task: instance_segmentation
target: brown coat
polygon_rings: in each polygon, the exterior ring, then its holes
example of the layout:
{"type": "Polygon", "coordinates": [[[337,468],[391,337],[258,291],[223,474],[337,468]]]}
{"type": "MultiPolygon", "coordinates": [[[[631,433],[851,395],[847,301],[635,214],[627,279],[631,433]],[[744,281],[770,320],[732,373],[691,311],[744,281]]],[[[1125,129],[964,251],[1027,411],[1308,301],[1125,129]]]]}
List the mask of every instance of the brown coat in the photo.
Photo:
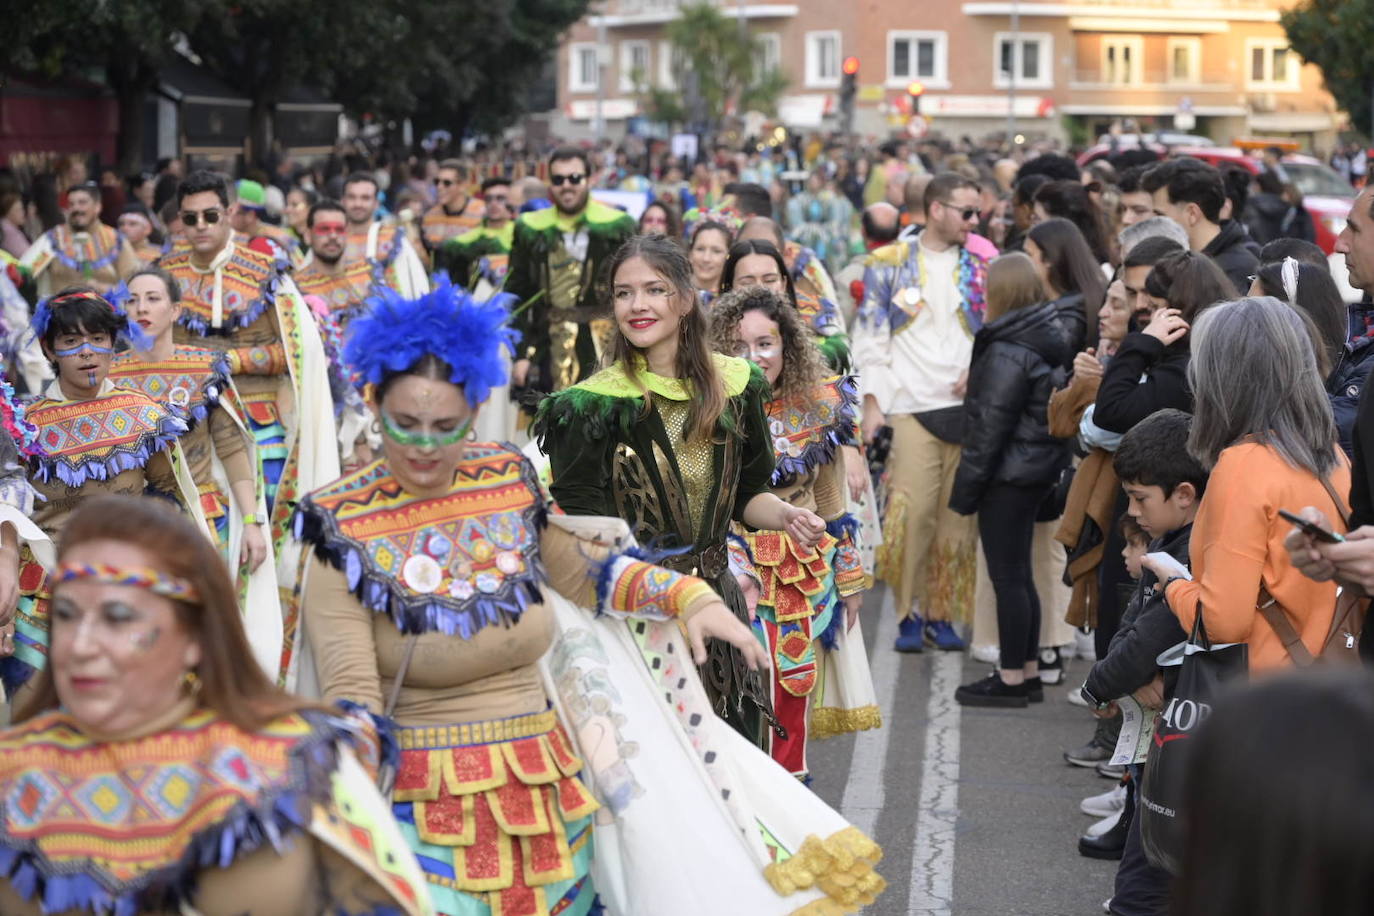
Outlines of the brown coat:
{"type": "Polygon", "coordinates": [[[1113,524],[1119,481],[1113,467],[1113,455],[1102,449],[1095,449],[1079,464],[1067,497],[1065,510],[1055,537],[1068,551],[1067,577],[1072,587],[1072,593],[1065,619],[1068,624],[1080,627],[1095,627],[1097,622],[1098,590],[1096,571],[1103,559],[1109,526],[1113,524]]]}

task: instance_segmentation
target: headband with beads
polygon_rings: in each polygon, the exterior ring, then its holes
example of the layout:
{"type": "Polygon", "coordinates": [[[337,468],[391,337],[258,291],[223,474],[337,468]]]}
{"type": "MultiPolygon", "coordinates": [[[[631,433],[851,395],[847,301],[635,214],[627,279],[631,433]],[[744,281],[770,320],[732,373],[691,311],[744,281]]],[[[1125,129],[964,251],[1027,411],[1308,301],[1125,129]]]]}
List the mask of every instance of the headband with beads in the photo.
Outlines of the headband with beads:
{"type": "Polygon", "coordinates": [[[117,567],[104,564],[62,564],[59,568],[56,580],[58,584],[77,581],[91,581],[104,584],[140,588],[165,597],[194,604],[200,600],[198,593],[191,583],[183,579],[166,576],[150,568],[142,567],[117,567]]]}

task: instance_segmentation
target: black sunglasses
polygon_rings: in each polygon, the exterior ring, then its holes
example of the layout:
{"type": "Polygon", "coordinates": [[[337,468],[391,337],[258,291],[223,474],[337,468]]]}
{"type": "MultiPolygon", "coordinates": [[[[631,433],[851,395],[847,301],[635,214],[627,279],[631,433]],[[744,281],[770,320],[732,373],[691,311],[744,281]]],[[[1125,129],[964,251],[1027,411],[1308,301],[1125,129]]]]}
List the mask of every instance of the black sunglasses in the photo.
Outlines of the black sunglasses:
{"type": "Polygon", "coordinates": [[[210,226],[218,223],[222,215],[222,211],[218,208],[212,208],[204,211],[182,211],[179,215],[181,222],[189,228],[195,228],[203,218],[205,225],[210,226]]]}
{"type": "Polygon", "coordinates": [[[555,175],[550,178],[552,186],[561,186],[566,183],[573,186],[578,186],[583,182],[585,175],[578,173],[564,175],[555,175]]]}

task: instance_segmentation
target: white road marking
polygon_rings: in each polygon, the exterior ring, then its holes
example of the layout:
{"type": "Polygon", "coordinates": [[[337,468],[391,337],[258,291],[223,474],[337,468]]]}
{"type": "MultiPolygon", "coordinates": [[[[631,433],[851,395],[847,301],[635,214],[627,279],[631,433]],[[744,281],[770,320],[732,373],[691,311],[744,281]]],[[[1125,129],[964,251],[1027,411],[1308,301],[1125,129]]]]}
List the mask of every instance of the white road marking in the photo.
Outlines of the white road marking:
{"type": "Polygon", "coordinates": [[[952,912],[956,830],[958,818],[958,790],[960,767],[960,707],[953,697],[962,677],[962,653],[939,652],[933,660],[924,749],[909,890],[908,913],[948,915],[952,912]]]}
{"type": "Polygon", "coordinates": [[[885,774],[890,735],[893,725],[893,707],[898,677],[899,654],[891,648],[897,636],[897,622],[890,589],[884,587],[877,630],[875,635],[870,663],[876,698],[882,717],[883,727],[857,733],[849,773],[841,803],[841,814],[869,837],[876,838],[876,822],[885,802],[885,774]]]}

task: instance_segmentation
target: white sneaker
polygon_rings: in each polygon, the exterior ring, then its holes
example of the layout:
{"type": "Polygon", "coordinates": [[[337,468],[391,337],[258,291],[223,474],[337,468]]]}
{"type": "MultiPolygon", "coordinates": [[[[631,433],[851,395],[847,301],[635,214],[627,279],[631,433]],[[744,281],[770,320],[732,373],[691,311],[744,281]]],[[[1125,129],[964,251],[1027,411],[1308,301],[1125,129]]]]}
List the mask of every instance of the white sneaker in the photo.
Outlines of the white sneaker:
{"type": "Polygon", "coordinates": [[[1112,898],[1108,898],[1107,900],[1103,902],[1102,907],[1103,912],[1109,914],[1111,913],[1111,908],[1112,898]]]}
{"type": "Polygon", "coordinates": [[[1097,837],[1101,836],[1116,826],[1124,811],[1124,805],[1123,809],[1103,818],[1089,827],[1086,831],[1086,835],[1090,837],[1097,837]]]}
{"type": "Polygon", "coordinates": [[[977,645],[972,648],[971,655],[974,660],[980,662],[987,664],[996,665],[1000,663],[1000,648],[996,645],[977,645]]]}
{"type": "Polygon", "coordinates": [[[1080,805],[1080,810],[1085,814],[1096,817],[1103,818],[1119,813],[1124,807],[1126,802],[1126,786],[1119,785],[1099,795],[1083,799],[1080,805]]]}
{"type": "Polygon", "coordinates": [[[1080,659],[1091,662],[1096,660],[1095,639],[1091,632],[1085,633],[1079,628],[1074,629],[1074,655],[1080,659]]]}
{"type": "Polygon", "coordinates": [[[1082,697],[1081,688],[1076,687],[1069,690],[1066,695],[1067,699],[1070,704],[1084,708],[1089,708],[1088,702],[1082,697]]]}

